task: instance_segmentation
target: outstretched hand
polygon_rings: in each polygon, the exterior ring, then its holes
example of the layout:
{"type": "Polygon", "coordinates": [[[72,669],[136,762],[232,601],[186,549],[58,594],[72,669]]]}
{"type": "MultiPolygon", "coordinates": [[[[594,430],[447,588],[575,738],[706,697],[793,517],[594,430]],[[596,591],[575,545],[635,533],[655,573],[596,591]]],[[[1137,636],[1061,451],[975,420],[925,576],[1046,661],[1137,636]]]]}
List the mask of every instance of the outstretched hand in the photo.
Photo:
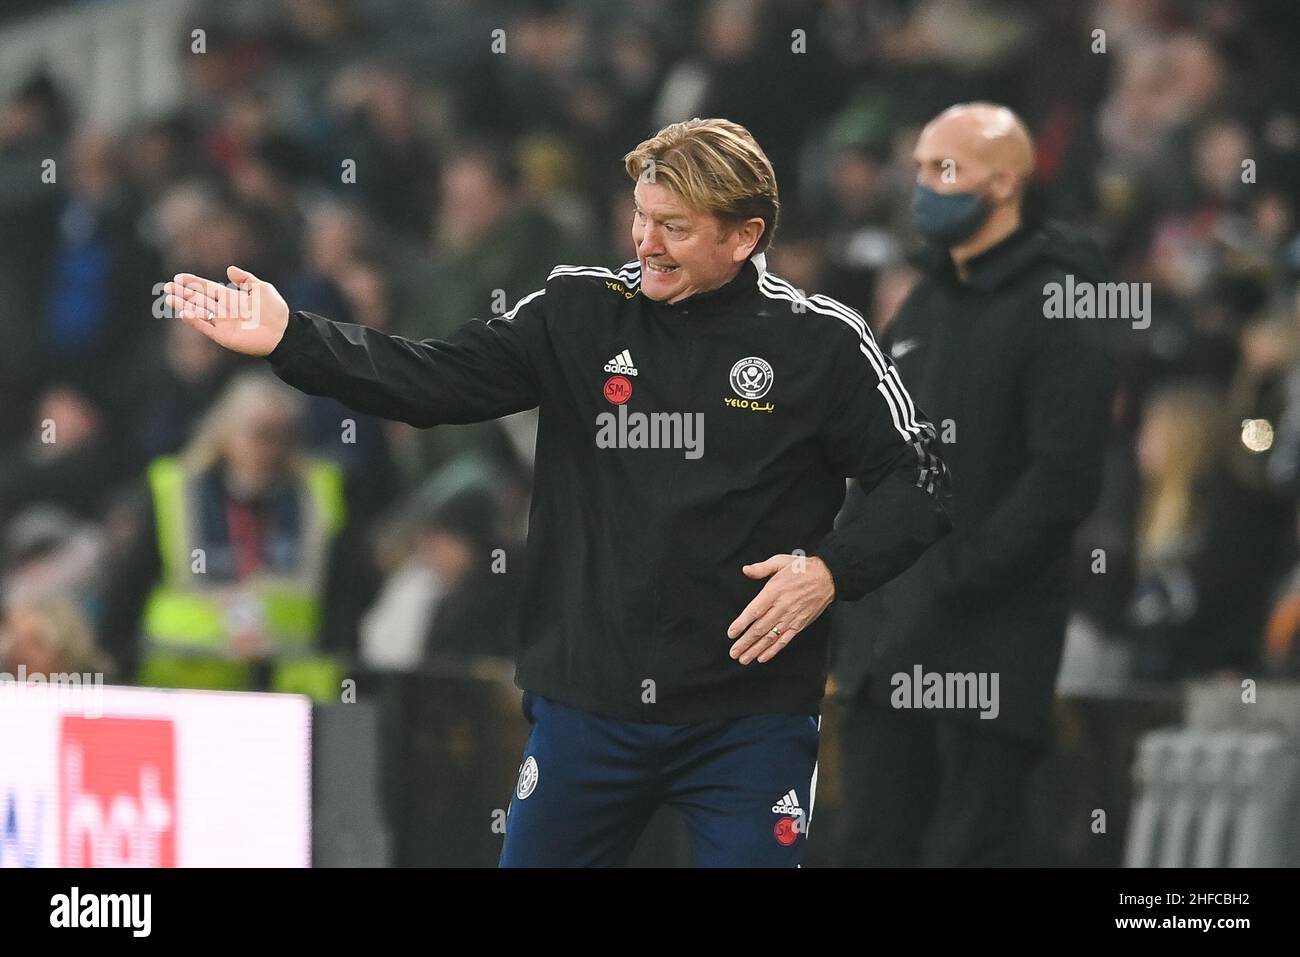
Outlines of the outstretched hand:
{"type": "Polygon", "coordinates": [[[178,274],[165,285],[166,302],[182,321],[224,347],[239,353],[256,356],[266,356],[278,345],[288,325],[289,308],[273,285],[236,266],[230,266],[226,272],[234,287],[187,273],[178,274]]]}

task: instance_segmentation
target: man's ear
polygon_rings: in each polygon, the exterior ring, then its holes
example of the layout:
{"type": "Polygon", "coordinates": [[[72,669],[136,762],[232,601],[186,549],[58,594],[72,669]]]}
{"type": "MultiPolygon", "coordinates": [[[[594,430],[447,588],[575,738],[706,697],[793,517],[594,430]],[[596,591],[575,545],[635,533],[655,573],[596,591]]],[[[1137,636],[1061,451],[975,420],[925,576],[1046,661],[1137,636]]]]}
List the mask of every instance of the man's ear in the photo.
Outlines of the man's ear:
{"type": "Polygon", "coordinates": [[[765,227],[764,221],[760,218],[755,217],[739,225],[736,229],[738,244],[733,250],[733,262],[740,263],[750,258],[763,234],[765,227]]]}
{"type": "Polygon", "coordinates": [[[996,202],[1000,205],[1015,197],[1019,189],[1018,176],[1013,170],[1005,169],[998,172],[993,179],[993,191],[996,202]]]}

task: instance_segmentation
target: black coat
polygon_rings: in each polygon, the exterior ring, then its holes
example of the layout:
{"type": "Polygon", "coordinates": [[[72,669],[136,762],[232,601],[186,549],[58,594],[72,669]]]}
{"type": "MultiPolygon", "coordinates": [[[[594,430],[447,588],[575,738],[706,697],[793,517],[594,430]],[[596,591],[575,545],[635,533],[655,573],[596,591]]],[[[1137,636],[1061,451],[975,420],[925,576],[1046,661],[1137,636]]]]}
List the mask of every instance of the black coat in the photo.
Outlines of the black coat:
{"type": "MultiPolygon", "coordinates": [[[[993,729],[1040,742],[1049,736],[1051,700],[1065,633],[1071,537],[1098,498],[1112,376],[1101,342],[1099,323],[1129,320],[1046,318],[1044,286],[1069,274],[1096,282],[1103,271],[1093,247],[1055,228],[1028,225],[971,262],[967,282],[958,281],[946,252],[928,253],[921,262],[926,271],[883,340],[915,398],[937,428],[951,476],[953,532],[908,571],[861,601],[835,608],[836,675],[847,695],[864,689],[873,701],[889,703],[892,676],[921,665],[924,672],[997,672],[1000,702],[998,718],[980,722],[993,729]]],[[[864,502],[852,489],[840,519],[851,521],[864,502]]],[[[953,713],[977,720],[974,708],[953,713]]]]}
{"type": "Polygon", "coordinates": [[[730,658],[726,629],[764,585],[743,575],[741,566],[798,549],[825,562],[840,597],[858,598],[907,567],[950,527],[942,508],[943,465],[931,451],[935,438],[858,314],[824,297],[806,297],[767,271],[757,256],[727,284],[670,305],[640,295],[638,262],[617,271],[594,267],[558,266],[545,285],[504,316],[465,324],[445,339],[416,342],[297,311],[269,360],[278,376],[307,393],[333,396],[354,409],[424,427],[485,420],[536,406],[540,408],[525,572],[519,598],[521,613],[517,681],[524,690],[622,720],[685,723],[766,713],[817,714],[826,682],[829,625],[823,616],[769,662],[745,667],[730,658]],[[864,488],[869,505],[857,519],[831,528],[844,499],[846,477],[864,488]],[[707,425],[707,443],[683,449],[667,422],[707,425]]]}

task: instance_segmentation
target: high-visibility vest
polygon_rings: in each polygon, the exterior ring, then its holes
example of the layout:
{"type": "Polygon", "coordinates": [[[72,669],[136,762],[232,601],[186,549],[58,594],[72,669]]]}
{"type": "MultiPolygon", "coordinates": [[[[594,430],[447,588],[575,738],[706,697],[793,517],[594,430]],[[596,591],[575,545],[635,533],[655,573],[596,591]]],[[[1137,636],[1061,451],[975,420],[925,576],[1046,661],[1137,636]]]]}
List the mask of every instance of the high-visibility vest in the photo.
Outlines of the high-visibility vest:
{"type": "Polygon", "coordinates": [[[148,598],[143,615],[143,632],[151,650],[203,657],[226,657],[232,615],[256,615],[260,632],[267,638],[272,658],[312,655],[321,618],[320,600],[330,545],[346,520],[342,472],[330,463],[308,458],[299,470],[305,492],[298,566],[289,573],[264,573],[238,585],[239,606],[230,605],[231,585],[210,582],[195,550],[205,546],[199,539],[197,480],[172,456],[157,458],[147,469],[153,499],[163,576],[148,598]]]}

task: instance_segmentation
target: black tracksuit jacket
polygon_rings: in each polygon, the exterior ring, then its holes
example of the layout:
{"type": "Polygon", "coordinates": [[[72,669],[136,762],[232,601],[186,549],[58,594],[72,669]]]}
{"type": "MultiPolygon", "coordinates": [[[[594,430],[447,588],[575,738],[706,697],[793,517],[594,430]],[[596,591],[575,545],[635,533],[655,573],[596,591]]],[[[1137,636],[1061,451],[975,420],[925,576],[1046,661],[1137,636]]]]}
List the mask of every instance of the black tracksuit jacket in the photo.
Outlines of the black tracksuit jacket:
{"type": "Polygon", "coordinates": [[[943,500],[947,472],[934,452],[935,436],[856,312],[822,296],[807,297],[768,272],[757,255],[725,286],[669,305],[639,294],[639,267],[557,266],[542,288],[502,317],[469,321],[446,339],[416,342],[297,311],[269,360],[278,377],[307,393],[335,397],[353,409],[422,427],[487,420],[537,406],[539,418],[516,682],[521,688],[593,712],[625,720],[675,724],[769,713],[817,714],[825,685],[829,624],[824,614],[771,661],[743,666],[730,658],[726,628],[766,583],[745,577],[741,567],[784,552],[821,557],[833,575],[838,599],[858,598],[902,572],[950,528],[943,500]],[[859,481],[869,504],[856,520],[831,529],[846,492],[846,477],[859,481]],[[663,448],[675,435],[680,446],[700,437],[656,413],[691,415],[702,425],[702,444],[663,448]]]}

